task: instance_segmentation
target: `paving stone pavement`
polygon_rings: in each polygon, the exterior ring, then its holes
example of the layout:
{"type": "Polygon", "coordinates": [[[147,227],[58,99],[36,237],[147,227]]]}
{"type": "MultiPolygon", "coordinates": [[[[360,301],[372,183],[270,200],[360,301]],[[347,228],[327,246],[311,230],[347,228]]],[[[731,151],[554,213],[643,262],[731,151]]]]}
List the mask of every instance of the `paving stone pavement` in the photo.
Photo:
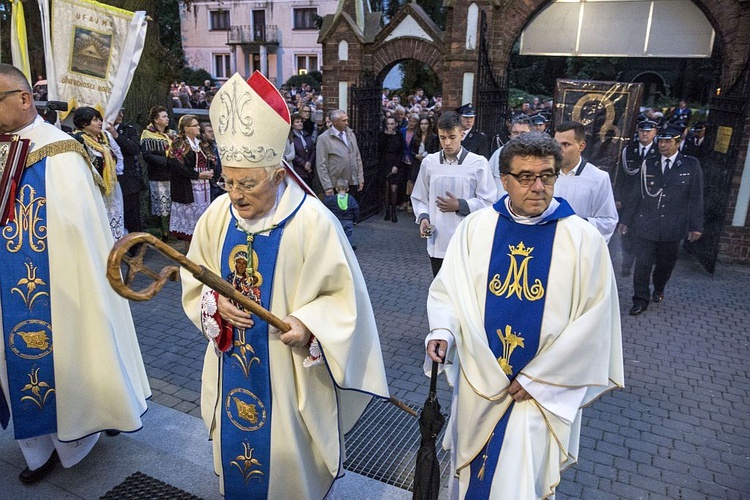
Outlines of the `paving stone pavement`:
{"type": "MultiPolygon", "coordinates": [[[[628,316],[632,286],[630,278],[617,277],[621,303],[626,381],[626,387],[607,394],[584,411],[579,462],[564,472],[556,498],[617,499],[695,499],[706,498],[731,499],[750,498],[750,385],[749,379],[750,267],[718,263],[713,278],[689,257],[682,257],[666,290],[665,302],[650,307],[641,317],[628,316]]],[[[425,400],[429,380],[422,375],[423,341],[427,328],[425,305],[431,275],[428,257],[411,215],[403,213],[396,224],[374,217],[355,226],[357,255],[367,283],[379,329],[389,385],[394,396],[419,405],[425,400]]],[[[132,303],[132,310],[155,402],[199,417],[201,367],[206,343],[199,331],[186,319],[180,304],[180,284],[169,282],[158,296],[148,302],[132,303]]],[[[438,393],[443,408],[449,408],[450,391],[443,379],[438,393]]],[[[619,270],[619,240],[616,236],[610,246],[615,266],[619,270]]],[[[156,268],[167,262],[160,256],[149,259],[156,268]]]]}

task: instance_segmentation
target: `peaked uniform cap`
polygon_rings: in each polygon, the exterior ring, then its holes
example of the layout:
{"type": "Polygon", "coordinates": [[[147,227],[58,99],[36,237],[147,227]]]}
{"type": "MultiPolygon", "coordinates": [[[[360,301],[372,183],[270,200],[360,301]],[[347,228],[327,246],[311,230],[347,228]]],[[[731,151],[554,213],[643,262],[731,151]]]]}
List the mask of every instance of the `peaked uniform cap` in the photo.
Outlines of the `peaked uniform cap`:
{"type": "Polygon", "coordinates": [[[222,165],[229,167],[246,168],[255,168],[276,166],[281,164],[286,143],[290,128],[290,114],[284,99],[275,86],[260,73],[256,71],[246,82],[237,72],[223,84],[214,97],[209,112],[210,120],[215,133],[218,150],[222,165]]]}
{"type": "Polygon", "coordinates": [[[649,130],[657,129],[658,128],[658,124],[654,121],[650,119],[646,118],[646,119],[639,121],[637,125],[637,129],[646,131],[649,130]]]}
{"type": "Polygon", "coordinates": [[[456,108],[456,112],[465,117],[475,117],[476,113],[472,103],[468,103],[456,108]]]}
{"type": "Polygon", "coordinates": [[[676,127],[667,127],[657,135],[657,140],[666,140],[678,138],[682,135],[682,130],[676,127]]]}

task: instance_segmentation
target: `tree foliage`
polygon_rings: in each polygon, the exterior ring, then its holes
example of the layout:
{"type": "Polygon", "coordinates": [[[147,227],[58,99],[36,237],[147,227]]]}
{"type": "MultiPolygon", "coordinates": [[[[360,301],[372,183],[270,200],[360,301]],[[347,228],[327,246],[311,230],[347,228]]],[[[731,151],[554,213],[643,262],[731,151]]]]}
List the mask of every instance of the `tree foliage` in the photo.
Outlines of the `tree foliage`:
{"type": "Polygon", "coordinates": [[[320,90],[322,83],[322,73],[318,71],[311,71],[306,74],[302,75],[294,75],[289,78],[286,82],[286,86],[294,86],[298,87],[304,83],[309,85],[316,90],[320,90]]]}

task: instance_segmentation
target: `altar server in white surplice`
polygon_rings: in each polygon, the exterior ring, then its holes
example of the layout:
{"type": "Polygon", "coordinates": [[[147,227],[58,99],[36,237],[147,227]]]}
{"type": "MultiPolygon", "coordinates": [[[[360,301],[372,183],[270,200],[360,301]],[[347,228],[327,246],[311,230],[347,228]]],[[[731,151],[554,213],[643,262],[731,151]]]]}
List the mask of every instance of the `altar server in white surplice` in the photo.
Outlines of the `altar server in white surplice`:
{"type": "Polygon", "coordinates": [[[486,158],[470,152],[461,145],[462,132],[460,116],[451,110],[442,114],[438,121],[438,134],[442,150],[426,156],[422,163],[411,196],[412,205],[421,236],[427,239],[427,250],[431,260],[433,276],[439,271],[448,244],[459,223],[470,213],[492,204],[497,198],[497,190],[486,158]]]}
{"type": "Polygon", "coordinates": [[[447,377],[454,389],[451,416],[443,445],[451,450],[452,464],[451,498],[533,499],[553,496],[562,469],[577,460],[582,408],[610,389],[624,386],[618,294],[605,240],[592,225],[577,217],[564,199],[552,197],[562,158],[558,144],[546,134],[528,133],[506,144],[501,155],[501,178],[508,194],[490,207],[469,215],[456,231],[447,250],[442,268],[430,288],[427,306],[431,332],[426,341],[426,374],[432,361],[444,357],[447,377]]]}
{"type": "Polygon", "coordinates": [[[258,71],[246,82],[237,73],[220,88],[209,110],[222,164],[222,179],[217,183],[228,193],[216,199],[198,221],[187,257],[230,282],[236,289],[291,325],[291,331],[282,334],[256,315],[250,315],[196,280],[190,273],[182,273],[184,310],[210,341],[205,355],[202,379],[201,412],[213,443],[215,469],[225,498],[324,498],[343,471],[345,433],[352,428],[373,396],[388,398],[388,390],[376,326],[364,279],[339,221],[281,161],[290,128],[290,114],[282,96],[258,71]]]}
{"type": "Polygon", "coordinates": [[[79,142],[43,120],[37,113],[26,76],[12,66],[0,63],[0,134],[16,134],[32,143],[13,205],[14,218],[0,228],[0,328],[4,345],[0,349],[0,422],[5,429],[11,416],[15,436],[28,466],[18,476],[24,484],[42,480],[60,463],[69,468],[83,459],[96,443],[101,432],[136,431],[142,427],[141,417],[151,394],[128,303],[114,292],[105,278],[108,253],[114,243],[102,194],[103,180],[89,162],[87,153],[79,142]]]}
{"type": "Polygon", "coordinates": [[[555,128],[555,139],[562,148],[563,160],[560,175],[554,187],[554,195],[565,199],[579,216],[585,219],[595,227],[608,242],[617,226],[618,216],[609,174],[582,158],[581,154],[586,147],[584,126],[580,122],[568,121],[558,124],[555,128]]]}

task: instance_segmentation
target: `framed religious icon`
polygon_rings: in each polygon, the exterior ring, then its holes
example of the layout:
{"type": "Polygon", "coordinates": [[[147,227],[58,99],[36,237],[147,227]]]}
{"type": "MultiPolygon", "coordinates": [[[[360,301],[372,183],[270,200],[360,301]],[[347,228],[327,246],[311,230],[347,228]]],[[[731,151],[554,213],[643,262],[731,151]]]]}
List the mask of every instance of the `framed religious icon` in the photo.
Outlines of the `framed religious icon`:
{"type": "Polygon", "coordinates": [[[553,121],[555,125],[565,121],[578,121],[584,125],[586,133],[586,146],[583,155],[589,162],[608,172],[615,183],[622,159],[622,151],[634,137],[635,127],[643,92],[643,83],[631,83],[558,79],[556,85],[553,121]]]}
{"type": "Polygon", "coordinates": [[[14,215],[13,210],[16,193],[25,165],[26,158],[30,145],[30,139],[20,139],[18,135],[12,135],[4,134],[0,136],[0,225],[5,225],[9,220],[13,220],[14,215]]]}

